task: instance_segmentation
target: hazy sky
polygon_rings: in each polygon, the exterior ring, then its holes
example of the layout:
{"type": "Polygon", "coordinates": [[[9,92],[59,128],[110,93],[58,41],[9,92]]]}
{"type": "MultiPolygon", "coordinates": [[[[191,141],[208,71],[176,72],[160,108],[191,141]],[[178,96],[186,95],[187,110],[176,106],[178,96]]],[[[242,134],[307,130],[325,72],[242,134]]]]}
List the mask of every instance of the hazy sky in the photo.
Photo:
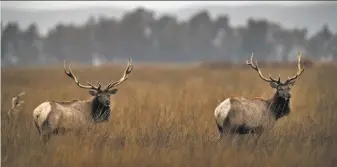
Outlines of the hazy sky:
{"type": "Polygon", "coordinates": [[[158,9],[162,10],[183,7],[192,4],[208,5],[210,4],[214,5],[218,4],[225,5],[240,5],[263,4],[269,4],[292,5],[296,5],[306,3],[316,3],[312,1],[311,2],[291,1],[1,1],[1,8],[18,8],[41,9],[61,9],[81,7],[104,6],[111,6],[127,8],[128,9],[138,7],[140,6],[153,9],[158,9]]]}

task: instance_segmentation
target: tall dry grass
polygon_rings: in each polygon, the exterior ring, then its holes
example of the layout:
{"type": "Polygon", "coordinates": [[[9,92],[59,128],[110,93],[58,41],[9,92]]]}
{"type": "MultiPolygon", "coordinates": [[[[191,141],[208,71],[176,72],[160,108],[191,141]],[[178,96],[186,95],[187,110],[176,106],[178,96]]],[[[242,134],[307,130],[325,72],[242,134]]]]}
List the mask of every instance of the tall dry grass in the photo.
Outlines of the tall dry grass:
{"type": "MultiPolygon", "coordinates": [[[[40,103],[46,100],[59,100],[86,99],[90,98],[88,91],[78,88],[70,79],[65,77],[62,67],[58,68],[34,69],[2,69],[1,116],[1,164],[6,167],[41,166],[67,166],[71,167],[102,166],[177,166],[185,167],[192,166],[261,166],[283,167],[288,166],[324,167],[335,166],[337,162],[337,80],[336,76],[337,68],[326,68],[322,67],[306,69],[302,76],[298,79],[292,90],[293,97],[291,103],[292,111],[291,115],[278,121],[273,131],[263,134],[259,141],[249,136],[239,137],[232,141],[226,140],[217,143],[216,138],[218,134],[213,115],[215,107],[225,98],[233,96],[243,96],[249,98],[256,96],[271,97],[274,91],[251,70],[235,68],[231,69],[215,70],[196,68],[167,69],[163,68],[139,68],[135,65],[134,70],[126,83],[119,87],[119,91],[114,98],[116,106],[108,123],[99,125],[92,130],[78,134],[54,137],[47,146],[41,146],[38,134],[32,122],[32,111],[40,103]],[[26,91],[25,102],[21,111],[15,114],[12,120],[8,120],[6,112],[10,107],[10,99],[20,91],[26,91]]],[[[74,73],[79,77],[80,81],[91,80],[98,80],[102,83],[107,83],[112,79],[118,79],[124,69],[115,67],[102,67],[100,68],[73,68],[74,73]]],[[[280,74],[284,78],[295,73],[297,67],[284,69],[263,69],[264,73],[280,74]]]]}

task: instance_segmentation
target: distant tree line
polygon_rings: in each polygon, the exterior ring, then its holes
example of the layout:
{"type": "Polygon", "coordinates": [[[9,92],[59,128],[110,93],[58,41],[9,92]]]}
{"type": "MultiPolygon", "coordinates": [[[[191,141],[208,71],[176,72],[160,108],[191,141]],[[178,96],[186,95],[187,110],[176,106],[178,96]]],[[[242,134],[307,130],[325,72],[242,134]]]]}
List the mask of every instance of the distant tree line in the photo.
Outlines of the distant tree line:
{"type": "Polygon", "coordinates": [[[256,58],[267,61],[275,60],[286,61],[295,57],[297,48],[314,59],[337,59],[337,34],[333,34],[325,24],[313,37],[307,38],[307,29],[284,29],[281,25],[264,20],[248,19],[245,27],[231,27],[230,18],[226,15],[219,16],[213,21],[208,12],[204,10],[197,13],[185,22],[178,21],[175,17],[167,15],[155,19],[154,12],[139,8],[124,15],[123,19],[119,20],[102,17],[96,19],[92,16],[84,25],[79,26],[59,24],[49,31],[46,36],[40,36],[38,26],[33,23],[25,30],[21,30],[17,22],[10,22],[5,25],[1,24],[1,51],[2,65],[39,65],[61,62],[65,59],[85,63],[93,63],[101,61],[110,61],[123,60],[130,56],[135,60],[142,61],[174,61],[178,62],[195,61],[244,61],[253,51],[256,58]]]}

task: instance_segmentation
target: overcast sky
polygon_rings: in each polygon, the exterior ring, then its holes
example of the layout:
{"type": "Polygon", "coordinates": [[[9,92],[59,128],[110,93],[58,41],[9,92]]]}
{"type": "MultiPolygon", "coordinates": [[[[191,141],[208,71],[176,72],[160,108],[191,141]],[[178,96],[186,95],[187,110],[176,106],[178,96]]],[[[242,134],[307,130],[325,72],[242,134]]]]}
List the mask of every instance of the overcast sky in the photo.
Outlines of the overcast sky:
{"type": "Polygon", "coordinates": [[[163,10],[168,9],[178,8],[190,5],[190,4],[211,5],[228,5],[232,6],[239,5],[268,4],[293,5],[297,5],[305,3],[315,3],[315,1],[304,2],[298,1],[1,1],[1,8],[16,8],[39,9],[61,9],[83,7],[87,7],[100,6],[104,7],[109,6],[121,7],[123,8],[130,9],[141,6],[146,8],[163,10]]]}

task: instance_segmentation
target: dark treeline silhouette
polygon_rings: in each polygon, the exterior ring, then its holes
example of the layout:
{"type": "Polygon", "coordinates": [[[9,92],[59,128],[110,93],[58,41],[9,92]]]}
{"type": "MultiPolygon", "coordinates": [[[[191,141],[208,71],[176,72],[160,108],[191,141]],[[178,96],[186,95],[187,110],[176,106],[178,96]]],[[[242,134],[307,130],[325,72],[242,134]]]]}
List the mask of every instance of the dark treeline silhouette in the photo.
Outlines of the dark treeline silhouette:
{"type": "Polygon", "coordinates": [[[158,18],[154,18],[154,12],[142,8],[138,8],[126,14],[121,20],[102,17],[96,19],[92,16],[84,25],[79,26],[59,24],[55,27],[45,36],[40,36],[38,26],[33,23],[26,29],[21,30],[17,22],[10,22],[5,25],[1,24],[1,48],[2,66],[21,65],[43,65],[63,62],[65,59],[82,63],[92,63],[123,60],[131,56],[135,61],[154,62],[169,62],[212,61],[224,60],[232,62],[243,61],[253,53],[257,59],[267,61],[282,61],[295,60],[297,48],[307,56],[319,60],[330,60],[337,59],[337,34],[333,34],[326,25],[322,25],[322,29],[313,36],[308,39],[307,29],[284,29],[281,25],[265,20],[248,19],[245,27],[231,27],[230,22],[230,17],[226,15],[220,16],[213,20],[207,11],[203,10],[193,16],[188,21],[180,22],[174,17],[168,15],[158,18]]]}

